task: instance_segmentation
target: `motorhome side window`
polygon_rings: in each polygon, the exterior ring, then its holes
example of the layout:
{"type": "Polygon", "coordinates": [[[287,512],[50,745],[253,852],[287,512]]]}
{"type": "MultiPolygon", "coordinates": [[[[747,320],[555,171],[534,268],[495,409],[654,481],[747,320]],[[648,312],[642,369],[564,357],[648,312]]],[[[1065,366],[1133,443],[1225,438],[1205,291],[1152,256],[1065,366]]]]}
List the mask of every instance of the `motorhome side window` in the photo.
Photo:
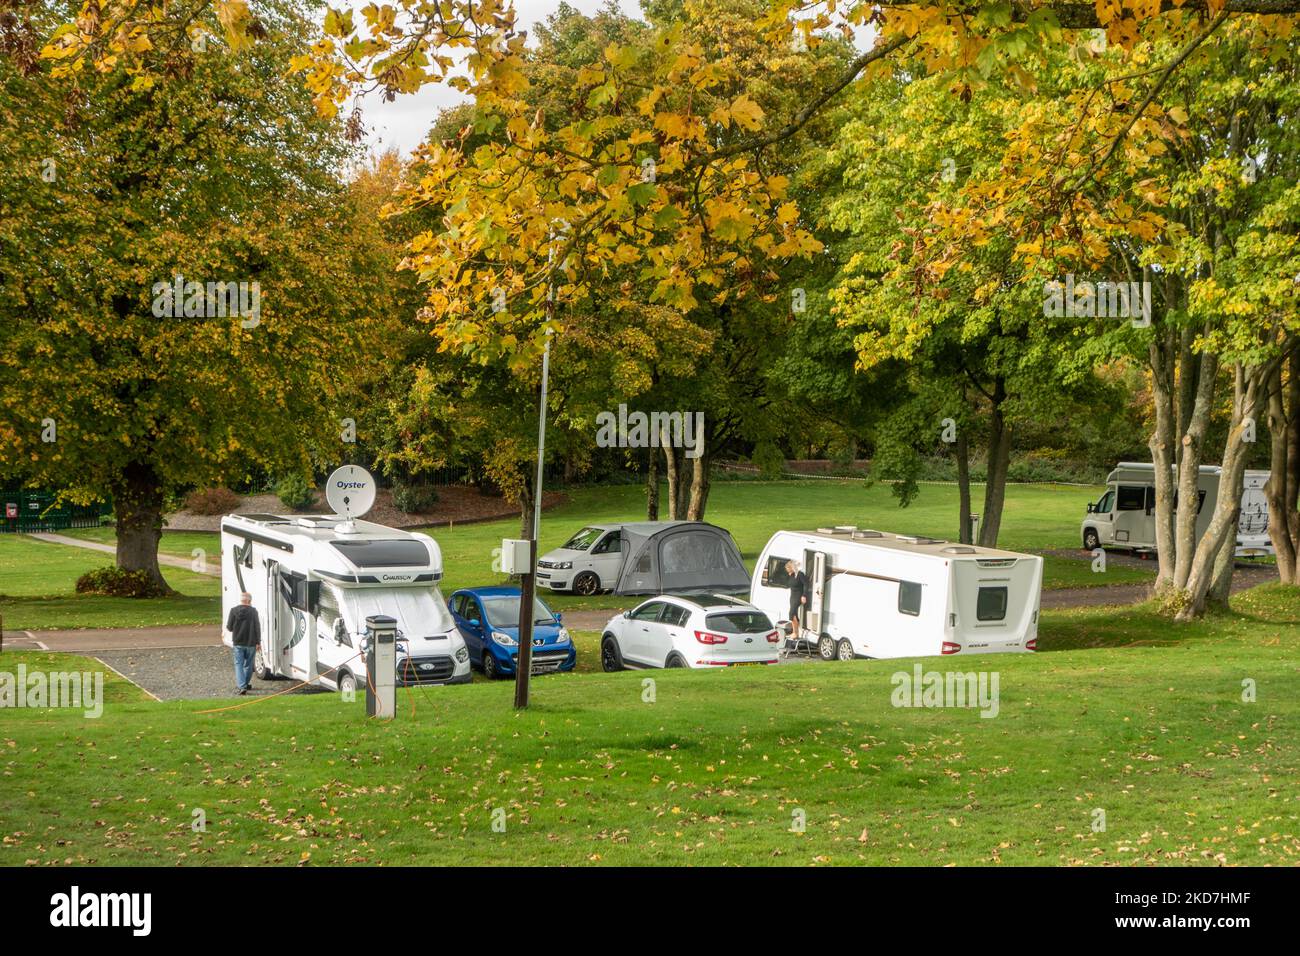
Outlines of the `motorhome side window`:
{"type": "Polygon", "coordinates": [[[1117,511],[1140,511],[1145,509],[1145,488],[1141,486],[1119,486],[1118,492],[1117,511]]]}
{"type": "Polygon", "coordinates": [[[789,588],[791,584],[790,576],[786,570],[786,566],[790,559],[783,557],[772,556],[768,561],[763,574],[763,583],[767,586],[783,588],[789,588]]]}
{"type": "MultiPolygon", "coordinates": [[[[1200,514],[1205,502],[1207,491],[1202,489],[1198,491],[1198,501],[1197,514],[1200,514]]],[[[1178,491],[1175,489],[1174,500],[1174,509],[1177,510],[1179,498],[1178,491]]]]}
{"type": "Polygon", "coordinates": [[[919,616],[920,612],[922,596],[922,584],[906,581],[899,581],[898,608],[900,613],[912,616],[919,616]]]}
{"type": "Polygon", "coordinates": [[[1004,586],[998,587],[983,587],[979,588],[977,599],[977,619],[982,622],[991,621],[1003,621],[1006,616],[1008,597],[1008,589],[1004,586]]]}
{"type": "Polygon", "coordinates": [[[1096,507],[1096,511],[1101,514],[1110,514],[1113,500],[1113,491],[1108,490],[1099,501],[1096,507]]]}

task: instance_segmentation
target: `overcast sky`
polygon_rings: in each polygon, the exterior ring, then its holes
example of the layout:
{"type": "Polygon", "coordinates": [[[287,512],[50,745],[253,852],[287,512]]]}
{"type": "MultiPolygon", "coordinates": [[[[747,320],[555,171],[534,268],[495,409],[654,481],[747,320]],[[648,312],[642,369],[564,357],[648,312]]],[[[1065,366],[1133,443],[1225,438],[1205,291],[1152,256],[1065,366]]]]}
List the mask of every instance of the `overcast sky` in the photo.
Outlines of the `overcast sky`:
{"type": "MultiPolygon", "coordinates": [[[[468,100],[466,96],[442,84],[429,84],[416,94],[398,96],[395,101],[387,103],[376,93],[364,98],[361,103],[370,148],[376,152],[382,152],[395,145],[403,154],[409,153],[421,142],[441,109],[468,100]]],[[[518,26],[529,31],[530,38],[535,35],[534,24],[543,20],[560,6],[561,0],[515,0],[518,26]]],[[[568,5],[590,16],[605,4],[605,0],[567,0],[568,5]]],[[[639,0],[618,0],[619,7],[628,15],[641,18],[639,0]]],[[[359,0],[351,4],[358,10],[370,0],[359,0]]],[[[364,23],[358,15],[357,22],[364,23]]]]}

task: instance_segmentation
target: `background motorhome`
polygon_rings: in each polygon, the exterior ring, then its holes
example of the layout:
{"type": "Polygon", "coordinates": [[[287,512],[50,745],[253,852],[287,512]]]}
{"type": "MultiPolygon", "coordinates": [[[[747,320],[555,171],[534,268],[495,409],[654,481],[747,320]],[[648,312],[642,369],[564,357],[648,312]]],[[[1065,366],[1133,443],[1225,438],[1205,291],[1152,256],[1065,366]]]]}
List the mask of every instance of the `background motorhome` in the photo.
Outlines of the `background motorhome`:
{"type": "MultiPolygon", "coordinates": [[[[1098,501],[1090,504],[1081,526],[1082,546],[1089,552],[1099,547],[1151,551],[1156,550],[1154,467],[1152,463],[1122,462],[1108,475],[1106,491],[1098,501]]],[[[1264,489],[1269,477],[1269,471],[1247,471],[1245,475],[1236,543],[1236,555],[1243,556],[1273,554],[1273,549],[1268,534],[1268,507],[1264,489]]],[[[1204,533],[1212,516],[1222,474],[1221,466],[1205,465],[1199,470],[1196,533],[1198,540],[1204,533]]],[[[1175,499],[1175,510],[1181,504],[1175,499]]]]}
{"type": "Polygon", "coordinates": [[[809,597],[805,622],[806,633],[824,659],[885,658],[949,654],[1035,650],[1043,561],[1038,556],[841,526],[810,531],[778,531],[763,549],[751,583],[750,601],[777,621],[789,620],[789,579],[784,564],[794,559],[807,576],[809,597]]]}
{"type": "Polygon", "coordinates": [[[258,677],[318,678],[323,686],[344,690],[364,688],[363,632],[368,615],[389,615],[398,621],[397,676],[398,685],[460,683],[471,680],[468,652],[437,585],[442,575],[441,552],[432,537],[339,516],[228,515],[221,520],[223,623],[243,591],[249,592],[262,624],[262,645],[255,661],[258,677]]]}
{"type": "Polygon", "coordinates": [[[748,588],[749,576],[734,540],[725,529],[699,521],[647,521],[594,525],[582,528],[562,547],[548,552],[538,561],[537,586],[589,595],[604,590],[623,595],[705,592],[742,593],[748,588]]]}

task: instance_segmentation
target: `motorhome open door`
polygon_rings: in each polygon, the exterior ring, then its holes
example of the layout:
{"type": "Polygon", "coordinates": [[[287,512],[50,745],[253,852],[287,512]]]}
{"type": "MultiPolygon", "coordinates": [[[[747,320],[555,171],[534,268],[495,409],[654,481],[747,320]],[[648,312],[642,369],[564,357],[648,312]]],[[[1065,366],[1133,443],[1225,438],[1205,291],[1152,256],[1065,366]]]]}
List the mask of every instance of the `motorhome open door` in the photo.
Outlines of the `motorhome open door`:
{"type": "Polygon", "coordinates": [[[265,614],[263,641],[263,657],[272,673],[281,673],[285,639],[282,621],[281,607],[283,600],[280,590],[279,577],[279,562],[267,559],[265,614]]]}
{"type": "Polygon", "coordinates": [[[805,611],[805,628],[815,635],[821,635],[824,631],[825,593],[828,559],[824,552],[805,552],[805,566],[807,570],[808,587],[807,604],[805,611]]]}

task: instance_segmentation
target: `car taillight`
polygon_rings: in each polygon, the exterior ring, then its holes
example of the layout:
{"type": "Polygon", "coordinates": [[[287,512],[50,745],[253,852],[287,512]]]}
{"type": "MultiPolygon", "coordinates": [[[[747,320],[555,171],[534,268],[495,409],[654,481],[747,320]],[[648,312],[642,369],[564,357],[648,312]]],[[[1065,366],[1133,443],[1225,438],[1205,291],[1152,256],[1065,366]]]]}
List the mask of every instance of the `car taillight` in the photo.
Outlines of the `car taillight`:
{"type": "Polygon", "coordinates": [[[1031,651],[1036,651],[1036,647],[1037,641],[1036,637],[1028,640],[1025,645],[1026,650],[1031,651]]]}
{"type": "Polygon", "coordinates": [[[704,631],[697,631],[694,632],[696,640],[702,644],[711,645],[723,644],[727,642],[727,636],[704,631]]]}
{"type": "Polygon", "coordinates": [[[956,643],[944,641],[942,645],[942,649],[941,653],[945,655],[958,653],[961,649],[961,645],[956,643]]]}
{"type": "Polygon", "coordinates": [[[774,630],[767,634],[766,638],[769,643],[779,643],[779,635],[778,631],[774,630]]]}

